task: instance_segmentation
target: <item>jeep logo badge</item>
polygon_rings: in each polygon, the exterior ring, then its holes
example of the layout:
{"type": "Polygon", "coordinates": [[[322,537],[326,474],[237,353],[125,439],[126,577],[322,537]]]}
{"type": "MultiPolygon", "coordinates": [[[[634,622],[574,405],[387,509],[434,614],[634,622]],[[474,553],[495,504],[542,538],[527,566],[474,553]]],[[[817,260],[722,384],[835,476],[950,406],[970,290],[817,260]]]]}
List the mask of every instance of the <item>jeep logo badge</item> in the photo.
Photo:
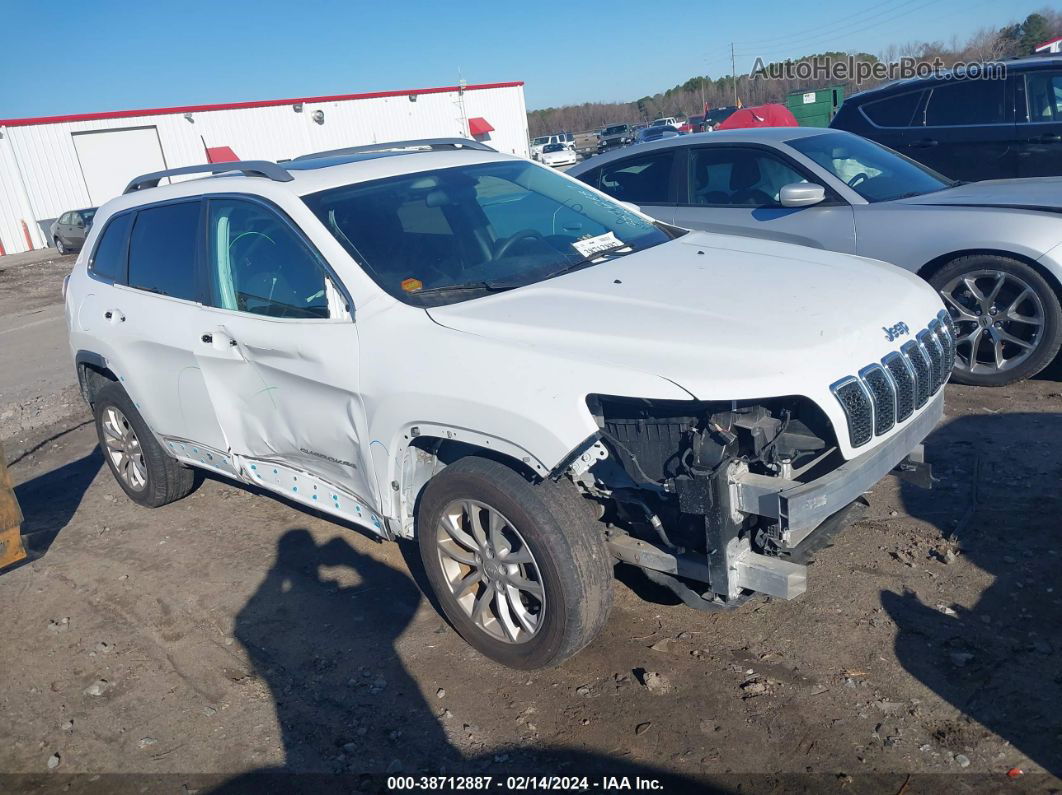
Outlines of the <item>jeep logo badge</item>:
{"type": "Polygon", "coordinates": [[[890,327],[882,327],[882,330],[885,332],[887,340],[891,342],[904,335],[909,334],[910,330],[906,323],[902,322],[899,322],[890,327]]]}

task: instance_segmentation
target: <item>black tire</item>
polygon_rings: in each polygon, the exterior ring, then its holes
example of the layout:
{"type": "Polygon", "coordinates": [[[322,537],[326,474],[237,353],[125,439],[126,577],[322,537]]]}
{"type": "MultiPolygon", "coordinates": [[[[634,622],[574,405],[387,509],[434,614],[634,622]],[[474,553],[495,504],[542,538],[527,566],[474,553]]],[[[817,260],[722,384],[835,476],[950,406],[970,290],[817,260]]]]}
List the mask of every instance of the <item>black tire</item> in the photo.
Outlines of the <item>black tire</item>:
{"type": "MultiPolygon", "coordinates": [[[[1055,289],[1035,268],[1022,261],[998,255],[981,254],[961,257],[950,262],[931,276],[929,282],[945,299],[945,304],[958,324],[957,336],[960,340],[977,327],[975,321],[965,320],[958,316],[954,302],[947,299],[948,289],[957,279],[982,272],[996,272],[1007,275],[1011,279],[1003,287],[1015,293],[1020,282],[1029,287],[1042,308],[1042,325],[1034,335],[1032,325],[1009,320],[1003,315],[1007,299],[1002,296],[996,322],[1002,324],[1001,329],[1035,345],[1024,358],[1007,368],[971,372],[968,366],[971,344],[959,342],[952,381],[967,385],[999,387],[1027,379],[1037,374],[1053,361],[1062,345],[1062,307],[1055,289]]],[[[967,292],[968,310],[979,313],[974,307],[979,305],[971,293],[967,292]]],[[[1022,353],[1022,348],[1005,343],[1005,352],[1022,353]]],[[[991,338],[985,338],[979,345],[983,360],[986,342],[991,345],[991,338]]],[[[991,276],[980,276],[983,285],[992,284],[991,276]]],[[[1028,311],[1032,304],[1023,303],[1022,308],[1028,311]]]]}
{"type": "Polygon", "coordinates": [[[195,472],[167,454],[158,442],[125,390],[117,383],[109,383],[98,392],[93,405],[95,421],[100,448],[116,480],[131,500],[144,507],[159,507],[184,497],[193,490],[195,483],[195,472]],[[108,413],[113,407],[124,417],[125,427],[131,429],[139,446],[140,454],[139,458],[146,476],[142,485],[138,488],[122,475],[108,446],[108,433],[105,427],[111,419],[108,413]]]}
{"type": "Polygon", "coordinates": [[[59,255],[64,255],[68,253],[67,249],[59,237],[53,238],[59,255]]]}
{"type": "Polygon", "coordinates": [[[425,486],[417,512],[417,537],[425,573],[443,611],[458,633],[473,647],[491,659],[511,668],[530,670],[556,665],[580,651],[593,640],[607,621],[613,598],[613,566],[603,535],[592,514],[592,507],[568,481],[531,483],[510,468],[491,460],[469,456],[451,464],[425,486]],[[538,630],[521,644],[497,639],[474,622],[452,593],[446,579],[436,537],[444,509],[457,500],[475,500],[502,514],[517,531],[533,556],[545,596],[538,630]]]}

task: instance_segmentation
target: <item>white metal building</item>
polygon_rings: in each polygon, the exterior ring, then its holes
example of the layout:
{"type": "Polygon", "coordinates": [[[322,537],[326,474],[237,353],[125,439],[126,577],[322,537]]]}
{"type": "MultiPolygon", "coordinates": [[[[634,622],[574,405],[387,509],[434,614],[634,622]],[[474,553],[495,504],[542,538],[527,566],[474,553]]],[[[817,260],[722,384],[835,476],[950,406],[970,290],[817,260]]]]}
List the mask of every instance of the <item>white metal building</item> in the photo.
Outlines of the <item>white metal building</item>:
{"type": "Polygon", "coordinates": [[[312,152],[362,144],[430,137],[473,137],[503,152],[529,156],[526,115],[522,81],[369,93],[19,119],[0,120],[0,255],[53,245],[47,234],[52,221],[65,211],[96,206],[120,194],[131,178],[143,173],[182,166],[239,159],[283,160],[312,152]]]}

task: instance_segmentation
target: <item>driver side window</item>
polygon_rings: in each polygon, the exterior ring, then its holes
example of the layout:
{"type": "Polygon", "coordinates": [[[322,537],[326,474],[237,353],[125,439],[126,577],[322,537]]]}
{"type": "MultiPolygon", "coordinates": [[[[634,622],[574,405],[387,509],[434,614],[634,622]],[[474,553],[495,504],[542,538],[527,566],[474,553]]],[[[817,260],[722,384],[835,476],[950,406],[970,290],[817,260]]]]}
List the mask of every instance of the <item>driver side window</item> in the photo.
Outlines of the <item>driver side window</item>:
{"type": "Polygon", "coordinates": [[[808,182],[805,177],[776,156],[764,150],[733,147],[706,147],[691,150],[690,162],[690,204],[704,206],[753,207],[781,207],[779,196],[782,187],[789,184],[808,182]]]}
{"type": "Polygon", "coordinates": [[[286,221],[271,210],[255,202],[227,199],[214,199],[209,202],[208,264],[212,306],[277,318],[329,318],[328,278],[316,255],[286,221]]]}

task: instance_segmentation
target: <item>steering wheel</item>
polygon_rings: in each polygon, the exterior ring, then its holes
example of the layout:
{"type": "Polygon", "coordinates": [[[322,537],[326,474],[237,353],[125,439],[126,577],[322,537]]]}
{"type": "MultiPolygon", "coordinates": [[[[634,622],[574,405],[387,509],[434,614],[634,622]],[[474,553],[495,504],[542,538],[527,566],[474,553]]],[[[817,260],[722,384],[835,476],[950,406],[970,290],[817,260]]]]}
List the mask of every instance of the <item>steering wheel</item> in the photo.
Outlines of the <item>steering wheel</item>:
{"type": "Polygon", "coordinates": [[[865,172],[860,172],[847,181],[847,185],[853,188],[870,178],[865,172]]]}
{"type": "Polygon", "coordinates": [[[507,238],[497,246],[494,256],[495,259],[499,259],[504,258],[511,248],[518,242],[525,239],[534,239],[532,238],[542,239],[542,234],[533,229],[525,229],[517,232],[507,238]]]}

